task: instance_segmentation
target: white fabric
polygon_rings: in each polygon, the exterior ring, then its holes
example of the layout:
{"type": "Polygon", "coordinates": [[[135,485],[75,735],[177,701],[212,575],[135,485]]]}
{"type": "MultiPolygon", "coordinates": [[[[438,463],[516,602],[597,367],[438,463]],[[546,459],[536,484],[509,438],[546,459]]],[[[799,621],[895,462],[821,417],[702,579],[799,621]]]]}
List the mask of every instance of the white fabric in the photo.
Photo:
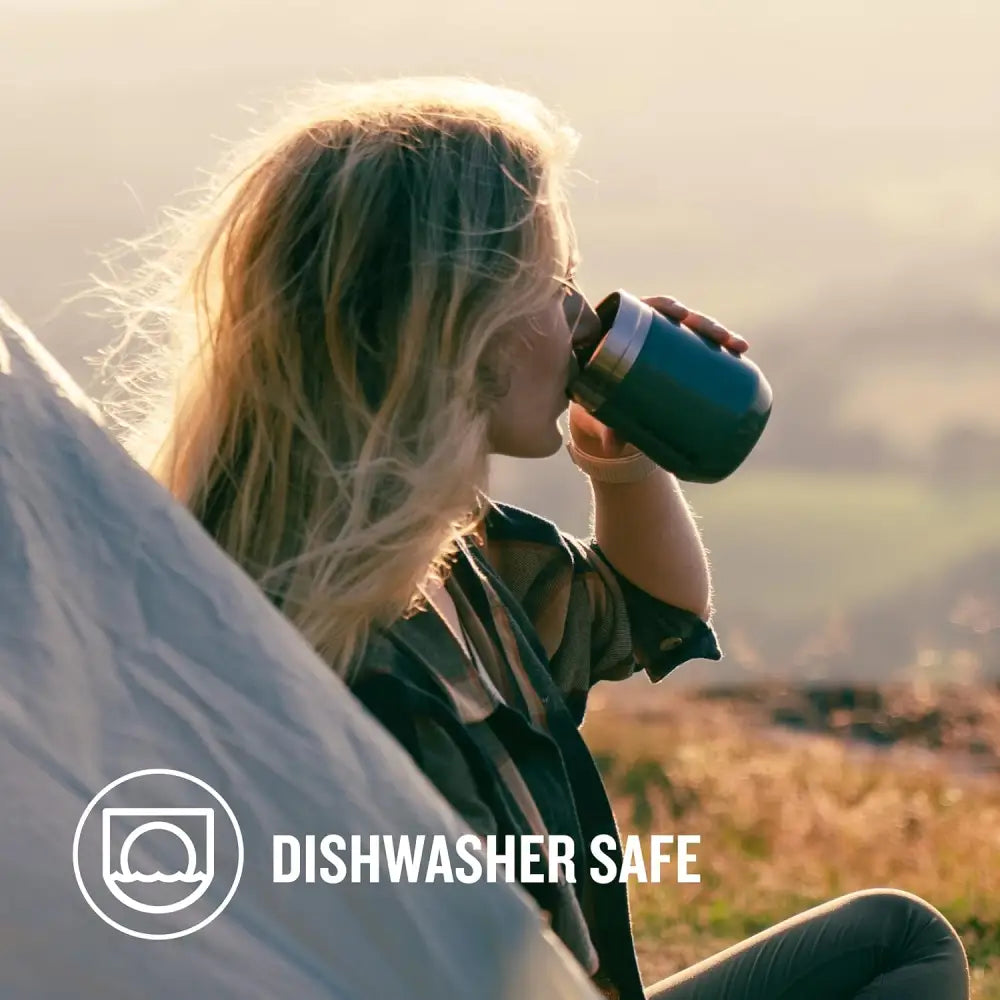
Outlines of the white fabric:
{"type": "Polygon", "coordinates": [[[460,821],[398,745],[379,727],[245,575],[99,425],[84,395],[0,302],[0,994],[5,1000],[230,998],[242,1000],[412,1000],[469,997],[503,1000],[597,998],[597,994],[524,894],[503,884],[274,884],[270,876],[272,834],[446,833],[452,840],[465,831],[460,821]],[[88,801],[108,782],[141,768],[174,768],[197,776],[224,795],[241,825],[245,846],[243,878],[228,907],[207,927],[169,942],[129,937],[97,918],[78,890],[72,863],[73,832],[88,801]]]}

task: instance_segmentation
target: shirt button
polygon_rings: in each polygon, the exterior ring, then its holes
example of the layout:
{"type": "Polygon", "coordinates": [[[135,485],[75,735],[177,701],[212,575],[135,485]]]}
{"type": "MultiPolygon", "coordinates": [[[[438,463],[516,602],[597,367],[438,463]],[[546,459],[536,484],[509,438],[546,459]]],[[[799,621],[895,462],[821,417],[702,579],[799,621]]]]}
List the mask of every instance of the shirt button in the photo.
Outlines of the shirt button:
{"type": "Polygon", "coordinates": [[[682,639],[678,637],[670,637],[662,640],[659,644],[659,649],[662,651],[667,651],[676,648],[682,641],[682,639]]]}

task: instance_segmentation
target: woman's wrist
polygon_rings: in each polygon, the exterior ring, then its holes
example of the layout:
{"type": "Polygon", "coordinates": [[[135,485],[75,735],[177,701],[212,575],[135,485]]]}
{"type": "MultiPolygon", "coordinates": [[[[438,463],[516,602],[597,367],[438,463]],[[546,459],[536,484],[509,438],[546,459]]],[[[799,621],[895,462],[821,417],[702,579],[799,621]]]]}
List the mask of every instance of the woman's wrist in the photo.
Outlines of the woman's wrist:
{"type": "Polygon", "coordinates": [[[616,483],[638,482],[644,480],[659,468],[655,462],[630,443],[626,445],[618,456],[595,455],[581,448],[570,435],[566,443],[566,448],[574,464],[595,482],[616,483]]]}

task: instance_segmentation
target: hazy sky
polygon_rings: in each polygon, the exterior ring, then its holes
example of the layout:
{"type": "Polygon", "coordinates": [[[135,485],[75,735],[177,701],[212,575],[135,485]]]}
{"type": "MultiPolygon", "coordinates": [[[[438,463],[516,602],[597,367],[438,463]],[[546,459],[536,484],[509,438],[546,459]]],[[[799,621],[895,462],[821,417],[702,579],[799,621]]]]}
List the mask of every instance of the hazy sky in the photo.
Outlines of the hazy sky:
{"type": "Polygon", "coordinates": [[[0,38],[6,70],[23,82],[44,83],[62,79],[161,78],[168,65],[194,73],[295,67],[302,75],[368,70],[488,69],[566,97],[587,81],[587,102],[615,109],[621,100],[696,114],[737,111],[900,126],[922,122],[984,124],[1000,110],[996,51],[1000,36],[1000,5],[984,0],[621,0],[613,5],[515,0],[428,0],[349,4],[339,0],[177,0],[157,2],[130,0],[0,0],[0,10],[17,16],[0,38]],[[55,11],[72,14],[72,24],[62,23],[55,11]]]}
{"type": "Polygon", "coordinates": [[[98,249],[147,229],[158,211],[215,164],[225,139],[243,137],[283,89],[317,78],[340,80],[413,73],[464,73],[531,90],[564,112],[583,135],[577,165],[586,175],[574,193],[585,287],[667,291],[763,338],[773,320],[837,289],[856,296],[889,295],[912,273],[917,292],[1000,305],[993,268],[1000,238],[1000,78],[995,55],[1000,37],[1000,3],[947,0],[626,0],[607,5],[529,0],[399,0],[360,4],[331,0],[186,0],[94,2],[0,0],[0,119],[4,123],[3,210],[13,242],[0,252],[3,293],[34,322],[43,322],[72,282],[84,279],[98,249]]]}

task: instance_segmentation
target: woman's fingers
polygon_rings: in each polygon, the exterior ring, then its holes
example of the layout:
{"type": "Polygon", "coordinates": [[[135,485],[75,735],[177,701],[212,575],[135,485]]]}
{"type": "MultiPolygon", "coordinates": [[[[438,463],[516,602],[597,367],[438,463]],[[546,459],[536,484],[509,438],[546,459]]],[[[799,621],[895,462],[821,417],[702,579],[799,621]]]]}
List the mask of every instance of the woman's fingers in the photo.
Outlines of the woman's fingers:
{"type": "Polygon", "coordinates": [[[710,317],[705,317],[700,314],[690,314],[684,322],[694,331],[736,354],[743,354],[749,347],[748,342],[742,337],[727,329],[710,317]],[[697,322],[692,322],[693,316],[697,322]]]}
{"type": "Polygon", "coordinates": [[[641,300],[662,314],[675,321],[679,322],[689,315],[689,310],[684,305],[674,298],[669,296],[652,296],[646,297],[641,300]]]}
{"type": "Polygon", "coordinates": [[[689,310],[677,300],[668,296],[651,296],[641,300],[675,322],[681,322],[691,330],[736,354],[743,354],[749,347],[749,343],[742,337],[718,323],[713,317],[689,310]]]}

